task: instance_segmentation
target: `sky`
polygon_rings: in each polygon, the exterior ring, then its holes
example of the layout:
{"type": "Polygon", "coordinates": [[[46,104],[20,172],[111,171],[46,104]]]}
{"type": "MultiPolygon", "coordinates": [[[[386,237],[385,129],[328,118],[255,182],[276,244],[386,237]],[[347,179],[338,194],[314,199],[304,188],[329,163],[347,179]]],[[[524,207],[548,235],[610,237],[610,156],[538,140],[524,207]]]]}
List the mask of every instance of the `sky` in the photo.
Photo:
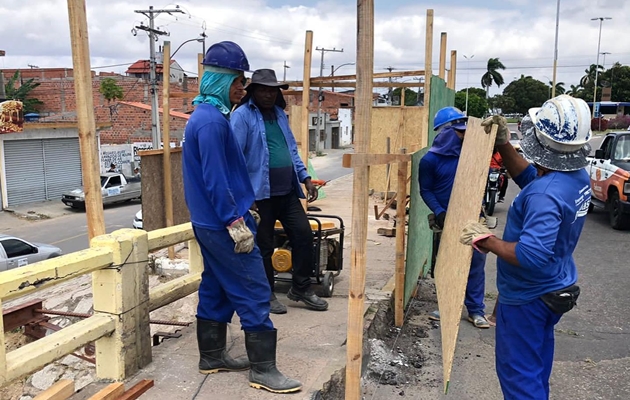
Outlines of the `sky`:
{"type": "MultiPolygon", "coordinates": [[[[252,69],[272,68],[282,80],[284,61],[289,67],[286,71],[288,80],[302,80],[305,34],[306,30],[312,30],[314,35],[313,47],[343,49],[343,52],[325,52],[324,75],[329,75],[332,68],[356,61],[356,1],[257,0],[183,0],[177,3],[156,3],[132,1],[86,0],[92,70],[124,73],[128,65],[139,59],[149,59],[149,39],[142,30],[132,35],[132,28],[142,23],[148,25],[147,18],[133,10],[153,8],[180,8],[184,13],[158,16],[155,26],[171,35],[159,37],[158,45],[169,39],[173,48],[205,31],[207,47],[218,41],[231,40],[241,45],[248,57],[252,69]]],[[[502,73],[506,84],[522,75],[533,77],[547,83],[552,79],[556,12],[556,2],[549,0],[444,0],[437,2],[410,0],[375,0],[375,72],[384,72],[387,67],[403,70],[424,69],[426,9],[434,9],[433,69],[437,73],[441,31],[448,34],[448,60],[451,50],[457,50],[457,90],[473,85],[478,88],[489,58],[499,58],[507,68],[502,73]]],[[[630,1],[596,0],[561,0],[559,30],[557,81],[569,85],[578,83],[588,65],[596,63],[600,23],[590,18],[613,17],[603,22],[600,53],[607,52],[604,65],[609,68],[615,61],[630,65],[630,35],[625,34],[630,15],[630,1]]],[[[72,68],[67,5],[66,0],[1,0],[0,8],[0,50],[6,50],[6,57],[0,57],[0,68],[27,68],[31,65],[42,67],[72,68]]],[[[197,75],[196,54],[202,51],[201,43],[189,42],[174,57],[192,75],[197,75]]],[[[314,50],[311,76],[319,76],[321,53],[314,50]]],[[[334,74],[354,74],[354,65],[343,65],[334,74]]],[[[501,93],[503,88],[491,87],[490,95],[501,93]]]]}

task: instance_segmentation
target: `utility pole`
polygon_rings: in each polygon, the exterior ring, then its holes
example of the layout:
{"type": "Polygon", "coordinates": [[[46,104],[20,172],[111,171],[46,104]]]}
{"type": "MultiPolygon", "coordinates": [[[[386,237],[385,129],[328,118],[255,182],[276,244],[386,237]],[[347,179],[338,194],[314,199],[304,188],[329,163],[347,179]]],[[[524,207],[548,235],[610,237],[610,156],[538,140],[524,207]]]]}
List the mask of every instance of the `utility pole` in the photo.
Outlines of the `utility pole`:
{"type": "Polygon", "coordinates": [[[466,91],[465,110],[465,115],[468,116],[468,109],[469,81],[469,64],[470,60],[474,58],[474,54],[469,57],[465,55],[462,56],[466,59],[467,74],[466,79],[466,91]]]}
{"type": "Polygon", "coordinates": [[[560,0],[557,0],[556,20],[555,35],[554,55],[553,70],[553,74],[551,98],[555,97],[556,91],[557,66],[558,52],[558,42],[559,26],[560,4],[560,0]]]}
{"type": "MultiPolygon", "coordinates": [[[[4,71],[0,70],[0,102],[6,100],[5,86],[3,72],[4,71]]],[[[4,57],[7,53],[3,50],[0,50],[0,57],[4,57]]]]}
{"type": "MultiPolygon", "coordinates": [[[[318,94],[317,118],[316,133],[316,152],[320,152],[321,122],[321,103],[324,99],[322,87],[319,85],[318,94]]],[[[343,52],[343,49],[337,50],[336,48],[330,49],[316,47],[316,51],[320,51],[321,53],[320,73],[319,77],[323,77],[324,60],[324,56],[325,52],[343,52]]]]}
{"type": "MultiPolygon", "coordinates": [[[[600,49],[601,41],[602,26],[604,20],[611,20],[611,17],[598,17],[594,18],[591,18],[591,20],[599,20],[599,32],[597,52],[596,63],[595,79],[594,84],[593,107],[593,118],[597,117],[596,112],[596,106],[597,98],[596,100],[597,91],[599,64],[600,49]]],[[[601,129],[601,118],[600,120],[600,131],[601,129]]]]}
{"type": "MultiPolygon", "coordinates": [[[[392,104],[393,106],[393,100],[392,95],[393,97],[393,88],[390,86],[388,89],[388,99],[390,107],[392,104]]],[[[391,73],[392,71],[396,69],[396,68],[390,66],[385,68],[387,70],[391,73]]],[[[388,79],[390,84],[392,83],[392,78],[391,75],[388,79]]],[[[401,88],[401,90],[404,90],[404,88],[401,88]]]]}
{"type": "MultiPolygon", "coordinates": [[[[169,33],[155,28],[154,20],[159,14],[166,13],[170,15],[173,13],[185,13],[179,7],[172,9],[155,9],[151,5],[148,10],[136,10],[133,12],[145,15],[149,20],[149,26],[141,25],[135,27],[132,33],[136,35],[135,29],[146,31],[149,35],[150,53],[150,70],[149,75],[151,87],[151,101],[152,141],[153,149],[159,149],[161,139],[160,134],[158,108],[158,92],[156,70],[156,64],[155,43],[160,35],[169,35],[169,33]]],[[[170,77],[163,77],[163,84],[169,84],[170,77]]]]}
{"type": "Polygon", "coordinates": [[[283,72],[283,82],[286,82],[286,70],[291,67],[287,65],[286,60],[284,61],[283,72]]]}

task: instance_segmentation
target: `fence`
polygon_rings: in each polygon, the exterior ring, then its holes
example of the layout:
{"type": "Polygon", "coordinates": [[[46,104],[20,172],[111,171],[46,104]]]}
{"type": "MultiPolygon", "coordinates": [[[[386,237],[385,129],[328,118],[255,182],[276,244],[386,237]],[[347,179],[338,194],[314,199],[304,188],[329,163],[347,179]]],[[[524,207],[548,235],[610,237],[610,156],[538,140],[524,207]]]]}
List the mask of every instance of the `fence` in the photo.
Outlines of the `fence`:
{"type": "Polygon", "coordinates": [[[89,249],[0,273],[0,309],[3,301],[19,298],[91,272],[94,309],[92,316],[10,352],[6,352],[4,340],[4,321],[0,321],[0,386],[4,385],[23,376],[31,373],[95,340],[96,354],[96,373],[99,379],[121,380],[152,362],[149,323],[149,313],[174,301],[193,293],[198,289],[203,265],[199,247],[194,238],[191,223],[148,232],[142,230],[124,229],[93,238],[89,249]],[[188,241],[190,273],[149,290],[148,268],[149,253],[163,248],[188,241]]]}

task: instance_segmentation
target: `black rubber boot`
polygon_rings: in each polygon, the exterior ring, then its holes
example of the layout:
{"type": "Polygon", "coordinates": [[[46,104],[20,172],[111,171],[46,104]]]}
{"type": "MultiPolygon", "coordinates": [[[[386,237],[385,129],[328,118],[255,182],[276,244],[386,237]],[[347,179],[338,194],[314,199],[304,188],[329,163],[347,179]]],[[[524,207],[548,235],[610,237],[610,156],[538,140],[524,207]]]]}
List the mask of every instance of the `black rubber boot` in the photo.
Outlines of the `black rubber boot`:
{"type": "Polygon", "coordinates": [[[197,337],[199,350],[200,354],[199,371],[204,374],[210,374],[222,371],[239,371],[248,369],[250,364],[246,357],[241,357],[234,359],[227,353],[226,346],[227,324],[205,319],[197,318],[197,337]]]}
{"type": "Polygon", "coordinates": [[[247,352],[251,365],[249,376],[250,386],[259,389],[264,389],[274,393],[290,393],[299,391],[303,385],[298,381],[284,376],[276,367],[276,358],[277,330],[253,332],[245,332],[245,341],[247,352]]]}

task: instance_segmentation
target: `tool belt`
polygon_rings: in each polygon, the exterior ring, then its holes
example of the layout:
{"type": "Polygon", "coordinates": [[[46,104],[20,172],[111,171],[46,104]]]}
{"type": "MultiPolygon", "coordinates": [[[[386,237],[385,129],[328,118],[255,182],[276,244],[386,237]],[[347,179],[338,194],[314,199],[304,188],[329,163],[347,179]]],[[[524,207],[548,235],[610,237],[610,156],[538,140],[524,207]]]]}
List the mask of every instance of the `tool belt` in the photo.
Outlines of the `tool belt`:
{"type": "Polygon", "coordinates": [[[580,288],[576,285],[572,285],[572,286],[545,294],[541,296],[541,299],[553,313],[561,315],[571,310],[575,306],[577,305],[577,300],[580,293],[580,288]]]}

